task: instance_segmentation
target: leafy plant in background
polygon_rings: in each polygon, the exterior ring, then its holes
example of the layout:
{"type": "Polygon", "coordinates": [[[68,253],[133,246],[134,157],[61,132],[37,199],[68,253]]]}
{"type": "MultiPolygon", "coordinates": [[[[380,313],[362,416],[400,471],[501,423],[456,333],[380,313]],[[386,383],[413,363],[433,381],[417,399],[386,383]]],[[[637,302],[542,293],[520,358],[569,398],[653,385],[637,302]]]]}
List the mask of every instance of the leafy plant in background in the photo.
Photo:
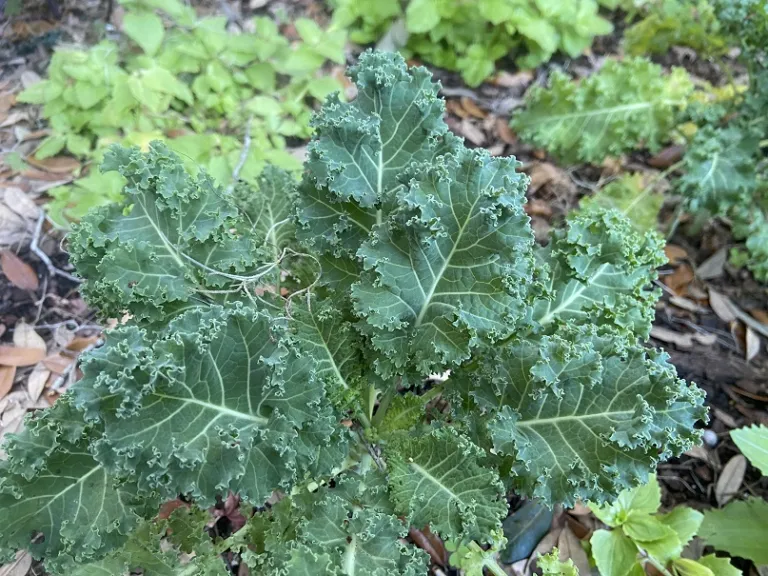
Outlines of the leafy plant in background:
{"type": "MultiPolygon", "coordinates": [[[[51,133],[36,150],[36,158],[43,159],[64,151],[99,165],[107,145],[114,142],[145,147],[151,139],[164,139],[184,157],[190,170],[203,166],[222,184],[228,184],[240,158],[246,129],[252,143],[238,177],[252,183],[267,162],[298,171],[301,162],[285,150],[286,137],[309,137],[310,99],[320,100],[341,86],[335,79],[316,75],[328,60],[343,64],[344,32],[325,32],[309,19],[298,19],[294,24],[303,41],[291,44],[268,18],[254,18],[251,31],[236,35],[226,29],[226,17],[196,18],[194,11],[176,0],[123,0],[126,11],[122,31],[141,51],[108,40],[85,50],[61,46],[53,55],[46,79],[18,95],[21,102],[43,104],[43,116],[50,123],[51,133]]],[[[48,207],[51,217],[60,224],[81,218],[91,206],[115,201],[124,181],[117,173],[101,175],[93,169],[86,180],[50,191],[54,200],[48,207]]]]}
{"type": "Polygon", "coordinates": [[[768,37],[768,8],[764,1],[744,0],[731,3],[720,3],[718,13],[724,31],[732,42],[741,45],[743,58],[750,72],[749,87],[742,97],[720,105],[699,119],[699,128],[691,140],[684,156],[683,173],[678,182],[678,188],[685,198],[685,206],[691,211],[728,218],[736,240],[745,240],[744,249],[735,249],[732,254],[733,261],[750,269],[758,280],[768,280],[768,199],[763,148],[768,127],[764,113],[765,103],[768,98],[768,72],[765,68],[765,42],[768,37]]]}
{"type": "Polygon", "coordinates": [[[608,20],[599,15],[599,7],[616,8],[618,0],[568,0],[554,3],[546,0],[479,0],[450,2],[441,0],[330,0],[334,11],[334,24],[340,28],[350,28],[350,39],[361,44],[369,44],[383,37],[398,19],[403,19],[409,37],[403,48],[406,55],[420,58],[429,63],[442,68],[459,71],[467,84],[474,87],[493,74],[496,61],[510,54],[516,56],[518,66],[532,68],[548,60],[559,51],[576,58],[588,47],[596,36],[608,34],[614,29],[608,20]]]}
{"type": "MultiPolygon", "coordinates": [[[[704,515],[700,535],[709,545],[733,555],[751,560],[757,565],[768,565],[768,553],[764,544],[768,538],[768,502],[755,496],[744,500],[730,501],[724,508],[708,510],[704,515]]],[[[753,426],[731,431],[731,437],[742,453],[764,476],[768,474],[768,426],[753,426]]]]}
{"type": "Polygon", "coordinates": [[[693,84],[684,70],[675,68],[666,76],[661,67],[643,58],[632,58],[624,61],[608,60],[598,72],[577,82],[558,70],[550,75],[548,86],[533,86],[527,93],[524,107],[516,112],[510,124],[522,139],[544,149],[564,162],[582,162],[601,163],[608,155],[618,155],[642,146],[654,152],[667,142],[693,91],[693,84]]]}
{"type": "Polygon", "coordinates": [[[674,46],[682,46],[691,48],[699,55],[704,57],[723,54],[728,48],[728,41],[721,32],[721,26],[716,14],[715,7],[709,0],[699,0],[694,2],[683,0],[656,0],[645,4],[640,12],[643,16],[641,20],[633,24],[624,32],[623,44],[627,53],[636,56],[644,56],[654,54],[665,54],[674,46]]]}
{"type": "Polygon", "coordinates": [[[678,378],[662,352],[644,349],[658,293],[648,288],[663,257],[658,236],[637,233],[615,212],[594,209],[572,217],[545,247],[536,247],[523,203],[528,182],[513,160],[466,148],[442,120],[445,105],[425,68],[408,69],[398,55],[368,52],[350,72],[359,92],[352,104],[330,97],[314,120],[315,132],[300,185],[278,169],[265,170],[250,195],[242,188],[231,196],[203,172],[194,178],[164,144],[152,143],[148,153],[116,147],[106,155],[104,170],[118,170],[126,180],[125,201],[90,212],[70,237],[70,249],[89,302],[105,316],[131,317],[83,362],[83,377],[54,406],[27,419],[25,430],[4,444],[8,459],[0,463],[0,511],[16,521],[0,526],[1,549],[29,548],[52,573],[96,574],[150,566],[179,566],[181,552],[195,551],[179,571],[185,574],[218,574],[226,571],[217,554],[229,549],[260,574],[427,574],[427,554],[402,540],[409,526],[429,526],[461,552],[454,560],[488,563],[479,548],[497,546],[509,488],[549,504],[607,500],[647,479],[659,460],[680,454],[699,439],[694,424],[706,416],[702,392],[678,378]],[[244,499],[247,524],[228,538],[212,540],[202,533],[207,507],[231,491],[244,499]],[[154,520],[158,504],[181,495],[194,504],[164,520],[154,520]],[[453,370],[444,384],[424,384],[427,374],[453,370]],[[449,412],[425,409],[437,394],[449,401],[449,412]]]}
{"type": "Polygon", "coordinates": [[[629,219],[634,227],[641,232],[653,231],[657,229],[658,221],[658,216],[664,201],[663,195],[654,189],[659,179],[651,179],[640,173],[623,174],[602,187],[595,195],[583,198],[579,204],[582,209],[598,206],[617,210],[629,219]]]}
{"type": "Polygon", "coordinates": [[[704,556],[697,560],[681,557],[682,550],[697,533],[704,517],[702,513],[680,505],[664,515],[658,513],[661,503],[661,491],[654,474],[646,485],[622,492],[615,502],[601,506],[590,505],[595,515],[611,529],[595,531],[590,539],[591,553],[602,576],[620,576],[646,574],[645,565],[649,564],[663,574],[671,574],[675,576],[738,576],[741,572],[725,558],[719,558],[712,554],[704,556]]]}

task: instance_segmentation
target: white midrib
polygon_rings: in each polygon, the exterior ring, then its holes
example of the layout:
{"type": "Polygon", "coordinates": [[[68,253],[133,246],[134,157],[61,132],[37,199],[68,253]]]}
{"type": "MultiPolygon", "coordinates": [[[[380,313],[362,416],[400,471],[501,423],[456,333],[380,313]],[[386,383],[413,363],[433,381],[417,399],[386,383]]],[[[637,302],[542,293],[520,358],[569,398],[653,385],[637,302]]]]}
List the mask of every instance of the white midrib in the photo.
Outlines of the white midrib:
{"type": "Polygon", "coordinates": [[[270,421],[263,417],[236,411],[224,406],[214,404],[193,398],[174,397],[156,392],[152,394],[157,397],[189,404],[193,404],[211,410],[240,419],[251,421],[260,425],[264,426],[270,421]]]}
{"type": "Polygon", "coordinates": [[[609,418],[615,416],[622,416],[634,414],[636,410],[624,410],[622,411],[616,411],[599,413],[574,416],[563,416],[540,419],[537,419],[525,422],[519,422],[515,425],[519,428],[526,428],[546,424],[556,424],[560,422],[575,421],[580,421],[595,418],[609,418]]]}
{"type": "Polygon", "coordinates": [[[439,488],[453,499],[461,502],[461,498],[445,485],[437,478],[432,475],[428,471],[417,464],[413,462],[409,462],[409,466],[415,471],[429,481],[439,488]]]}
{"type": "Polygon", "coordinates": [[[154,221],[149,215],[145,205],[142,200],[137,200],[146,215],[148,221],[159,237],[169,255],[173,258],[180,267],[184,268],[186,266],[177,253],[174,247],[170,243],[165,235],[159,228],[154,221]]]}
{"type": "MultiPolygon", "coordinates": [[[[565,114],[546,116],[538,121],[530,122],[525,124],[530,125],[539,124],[582,117],[607,115],[619,112],[628,112],[650,108],[654,106],[656,102],[648,101],[643,101],[630,104],[626,104],[612,107],[595,110],[590,110],[565,114]]],[[[658,104],[669,105],[678,105],[681,103],[673,100],[662,100],[658,104]]]]}
{"type": "Polygon", "coordinates": [[[357,545],[356,536],[352,534],[350,541],[347,545],[344,553],[343,562],[343,570],[345,575],[350,576],[354,576],[355,572],[356,558],[356,549],[357,545]]]}
{"type": "Polygon", "coordinates": [[[456,240],[437,275],[435,277],[429,292],[425,297],[425,301],[415,322],[416,327],[420,326],[423,319],[431,304],[431,300],[435,293],[436,289],[449,265],[454,254],[460,242],[466,227],[473,215],[474,209],[480,198],[480,195],[478,195],[468,212],[465,220],[460,227],[457,234],[456,240]]]}
{"type": "Polygon", "coordinates": [[[608,267],[608,263],[601,265],[594,274],[577,289],[573,293],[570,297],[562,302],[556,308],[551,310],[539,320],[540,324],[545,325],[552,321],[558,313],[564,310],[581,296],[595,279],[602,275],[603,271],[608,267]]]}
{"type": "Polygon", "coordinates": [[[310,315],[313,323],[322,343],[322,347],[324,348],[329,358],[330,363],[337,378],[344,388],[345,389],[350,389],[345,379],[340,372],[333,355],[328,347],[327,343],[325,339],[322,335],[321,331],[315,320],[314,316],[310,311],[310,315]]]}
{"type": "MultiPolygon", "coordinates": [[[[95,467],[80,477],[77,481],[63,489],[58,493],[51,496],[47,503],[40,509],[35,510],[33,513],[37,513],[42,509],[48,509],[51,505],[54,502],[69,491],[80,485],[89,477],[104,468],[100,465],[95,467]]],[[[29,514],[21,518],[15,518],[13,521],[20,522],[33,514],[29,514]]],[[[25,502],[27,500],[20,500],[19,503],[25,502]]]]}

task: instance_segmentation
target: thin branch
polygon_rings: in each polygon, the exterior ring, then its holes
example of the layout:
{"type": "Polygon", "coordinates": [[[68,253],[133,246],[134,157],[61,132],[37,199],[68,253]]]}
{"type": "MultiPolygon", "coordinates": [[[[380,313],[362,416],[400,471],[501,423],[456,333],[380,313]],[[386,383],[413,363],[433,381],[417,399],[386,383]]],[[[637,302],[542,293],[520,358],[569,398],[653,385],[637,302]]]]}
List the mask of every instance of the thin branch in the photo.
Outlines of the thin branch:
{"type": "Polygon", "coordinates": [[[233,171],[231,181],[226,190],[226,195],[231,195],[238,180],[240,173],[243,168],[248,156],[252,142],[251,135],[251,127],[253,119],[252,115],[248,120],[246,125],[243,143],[243,147],[238,162],[233,171]]]}
{"type": "Polygon", "coordinates": [[[39,243],[42,233],[42,229],[45,218],[45,212],[41,209],[36,225],[30,248],[33,253],[37,255],[40,260],[45,264],[51,276],[59,275],[75,283],[81,283],[82,281],[74,276],[54,266],[50,258],[40,248],[39,243]]]}

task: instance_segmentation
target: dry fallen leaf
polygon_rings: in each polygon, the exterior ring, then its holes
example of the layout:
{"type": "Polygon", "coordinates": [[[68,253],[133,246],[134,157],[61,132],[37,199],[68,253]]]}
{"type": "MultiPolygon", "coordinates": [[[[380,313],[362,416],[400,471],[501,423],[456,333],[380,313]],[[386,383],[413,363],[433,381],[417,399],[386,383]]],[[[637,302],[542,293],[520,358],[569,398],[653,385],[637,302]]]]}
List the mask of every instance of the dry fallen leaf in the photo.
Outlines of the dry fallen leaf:
{"type": "Polygon", "coordinates": [[[746,459],[743,455],[739,454],[730,459],[723,469],[717,482],[715,490],[715,494],[718,505],[722,507],[738,493],[744,478],[747,464],[746,459]]]}
{"type": "Polygon", "coordinates": [[[693,281],[694,277],[693,269],[687,263],[681,263],[671,274],[664,276],[663,281],[666,285],[678,295],[681,296],[687,292],[688,285],[693,281]]]}
{"type": "Polygon", "coordinates": [[[569,526],[570,525],[566,525],[561,532],[558,541],[559,559],[564,562],[569,559],[573,560],[574,565],[578,568],[580,574],[586,575],[590,573],[590,567],[587,555],[579,540],[569,526]]]}
{"type": "Polygon", "coordinates": [[[32,563],[32,558],[28,552],[24,550],[19,550],[16,554],[14,560],[4,565],[0,566],[0,576],[25,576],[29,573],[32,563]]]}
{"type": "Polygon", "coordinates": [[[0,266],[4,274],[13,285],[23,290],[37,290],[39,286],[39,281],[37,275],[32,267],[9,250],[3,250],[0,254],[0,266]]]}
{"type": "Polygon", "coordinates": [[[746,329],[745,346],[745,355],[747,362],[751,361],[753,359],[759,354],[761,347],[761,343],[760,336],[751,328],[747,325],[746,329]]]}
{"type": "Polygon", "coordinates": [[[40,397],[51,374],[43,365],[37,364],[27,379],[27,391],[32,402],[36,402],[40,397]]]}
{"type": "Polygon", "coordinates": [[[459,133],[476,146],[481,146],[485,144],[486,138],[482,130],[479,128],[467,118],[462,120],[458,128],[459,133]]]}
{"type": "Polygon", "coordinates": [[[700,265],[696,270],[696,274],[700,279],[705,280],[713,279],[722,276],[728,252],[727,246],[718,250],[700,265]]]}
{"type": "Polygon", "coordinates": [[[74,361],[74,358],[68,357],[61,353],[57,353],[47,357],[42,361],[44,366],[49,370],[58,374],[64,373],[74,361]]]}
{"type": "Polygon", "coordinates": [[[3,202],[8,208],[19,216],[33,221],[37,219],[41,210],[22,189],[17,187],[9,187],[4,189],[3,194],[3,202]]]}
{"type": "Polygon", "coordinates": [[[679,262],[684,259],[688,257],[687,251],[683,248],[677,245],[673,244],[666,244],[664,251],[667,258],[670,264],[675,265],[679,262]]]}
{"type": "Polygon", "coordinates": [[[710,306],[717,316],[726,323],[729,324],[735,320],[736,316],[727,297],[723,295],[711,288],[709,290],[709,300],[710,306]]]}
{"type": "Polygon", "coordinates": [[[664,342],[673,344],[681,349],[690,349],[693,345],[693,334],[687,333],[681,333],[658,326],[653,326],[650,333],[651,337],[664,342]]]}
{"type": "Polygon", "coordinates": [[[478,107],[476,103],[470,98],[466,96],[462,96],[460,101],[462,108],[472,116],[479,119],[483,119],[487,116],[487,112],[478,107]]]}
{"type": "Polygon", "coordinates": [[[46,352],[47,348],[46,344],[42,337],[36,332],[32,326],[22,321],[17,323],[14,329],[13,343],[16,347],[23,348],[35,348],[40,350],[44,353],[46,352]]]}
{"type": "Polygon", "coordinates": [[[703,309],[699,305],[690,299],[678,296],[672,296],[669,300],[670,303],[682,309],[693,312],[699,312],[703,309]]]}
{"type": "Polygon", "coordinates": [[[0,365],[0,399],[6,396],[10,391],[13,385],[16,372],[16,366],[10,366],[0,365]]]}
{"type": "Polygon", "coordinates": [[[0,345],[0,365],[5,366],[13,366],[18,367],[34,365],[45,357],[45,351],[35,347],[23,347],[0,345]]]}

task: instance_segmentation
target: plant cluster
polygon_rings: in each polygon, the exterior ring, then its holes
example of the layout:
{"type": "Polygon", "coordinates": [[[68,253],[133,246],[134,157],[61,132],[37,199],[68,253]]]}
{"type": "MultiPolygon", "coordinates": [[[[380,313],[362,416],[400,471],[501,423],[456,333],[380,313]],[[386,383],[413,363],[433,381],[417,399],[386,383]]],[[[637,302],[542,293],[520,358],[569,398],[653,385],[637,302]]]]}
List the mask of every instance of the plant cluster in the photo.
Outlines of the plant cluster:
{"type": "Polygon", "coordinates": [[[459,71],[467,84],[474,87],[494,73],[496,61],[510,54],[516,55],[517,66],[530,69],[548,60],[559,51],[576,58],[588,47],[596,36],[608,34],[613,30],[612,24],[599,14],[600,7],[615,8],[618,0],[568,0],[556,2],[545,0],[463,0],[457,1],[435,0],[330,0],[334,10],[334,22],[338,27],[350,29],[350,39],[361,44],[369,44],[381,38],[399,21],[403,21],[408,37],[403,49],[405,54],[420,58],[434,66],[459,71]]]}
{"type": "Polygon", "coordinates": [[[28,548],[53,574],[114,574],[140,567],[160,573],[224,574],[220,553],[229,549],[258,574],[427,574],[427,554],[402,540],[409,526],[427,526],[450,542],[458,566],[492,567],[484,545],[497,546],[508,492],[568,506],[578,499],[599,504],[647,480],[659,461],[682,453],[698,439],[695,423],[706,417],[702,391],[678,378],[665,353],[644,348],[659,293],[649,287],[663,258],[662,241],[653,233],[639,234],[618,213],[596,208],[571,217],[545,247],[537,246],[523,205],[528,182],[514,158],[493,158],[484,150],[468,150],[443,122],[444,104],[427,69],[407,69],[401,56],[368,51],[350,71],[359,95],[349,104],[332,95],[312,121],[315,131],[300,185],[278,168],[265,169],[253,189],[223,190],[204,172],[193,176],[163,143],[151,143],[148,153],[113,146],[103,166],[125,177],[124,201],[92,211],[71,235],[70,246],[88,301],[107,317],[131,316],[83,361],[83,377],[54,406],[27,419],[25,430],[4,444],[8,459],[0,463],[0,511],[15,520],[0,526],[1,549],[28,548]],[[206,507],[231,491],[246,501],[247,526],[222,541],[202,535],[206,507]],[[155,520],[159,503],[182,495],[186,503],[166,520],[155,520]],[[446,382],[424,384],[427,375],[451,369],[446,382]],[[439,394],[449,403],[446,411],[430,408],[439,394]]]}
{"type": "Polygon", "coordinates": [[[644,58],[630,58],[622,61],[608,60],[599,71],[578,81],[559,71],[554,71],[550,76],[548,86],[533,86],[527,92],[525,105],[512,117],[511,126],[524,140],[543,148],[562,161],[572,163],[582,162],[601,163],[608,155],[619,155],[642,146],[654,152],[668,141],[692,95],[693,85],[687,73],[682,68],[675,68],[667,75],[660,66],[644,58]]]}
{"type": "MultiPolygon", "coordinates": [[[[341,87],[335,79],[315,75],[327,61],[344,63],[345,33],[323,31],[310,19],[299,19],[294,23],[302,42],[292,43],[280,34],[274,21],[259,16],[249,23],[253,30],[234,35],[227,27],[226,17],[196,18],[194,11],[177,0],[122,0],[125,10],[123,32],[130,42],[104,41],[88,49],[58,47],[52,58],[46,79],[21,93],[18,101],[43,105],[42,112],[52,131],[35,153],[40,160],[64,151],[99,164],[108,145],[116,142],[144,147],[153,139],[163,139],[183,157],[191,170],[201,165],[220,183],[227,185],[240,159],[245,130],[252,142],[238,177],[252,183],[267,162],[298,171],[301,162],[285,150],[286,137],[309,137],[310,98],[321,100],[341,87]]],[[[94,170],[71,186],[50,190],[54,200],[48,207],[51,216],[59,225],[82,217],[91,207],[117,200],[124,181],[117,173],[101,174],[94,170]]]]}

